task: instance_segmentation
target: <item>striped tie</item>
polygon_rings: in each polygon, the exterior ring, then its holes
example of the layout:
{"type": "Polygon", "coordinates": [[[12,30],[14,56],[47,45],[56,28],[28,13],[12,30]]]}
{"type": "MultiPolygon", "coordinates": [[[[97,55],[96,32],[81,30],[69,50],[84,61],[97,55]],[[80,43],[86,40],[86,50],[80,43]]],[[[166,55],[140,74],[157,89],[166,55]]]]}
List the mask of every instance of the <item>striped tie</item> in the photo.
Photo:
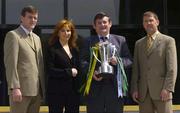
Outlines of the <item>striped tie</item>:
{"type": "Polygon", "coordinates": [[[149,51],[152,46],[153,42],[153,41],[151,36],[147,36],[147,51],[149,51]]]}

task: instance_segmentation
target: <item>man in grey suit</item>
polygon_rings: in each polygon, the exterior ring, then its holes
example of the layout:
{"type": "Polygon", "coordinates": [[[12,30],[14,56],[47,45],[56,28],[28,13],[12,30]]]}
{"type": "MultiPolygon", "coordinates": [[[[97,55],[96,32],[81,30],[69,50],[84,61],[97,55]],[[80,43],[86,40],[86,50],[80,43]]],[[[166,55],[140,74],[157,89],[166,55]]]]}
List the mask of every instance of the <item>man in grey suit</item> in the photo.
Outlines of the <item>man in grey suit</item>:
{"type": "Polygon", "coordinates": [[[8,91],[10,103],[10,112],[13,113],[39,113],[40,103],[41,97],[44,96],[44,85],[43,58],[41,44],[40,38],[34,33],[32,31],[36,25],[38,17],[38,13],[37,9],[32,6],[27,6],[22,9],[21,16],[21,22],[20,26],[16,29],[11,31],[6,34],[4,45],[4,60],[6,72],[6,76],[8,85],[8,91]]]}
{"type": "Polygon", "coordinates": [[[158,17],[154,12],[148,11],[143,14],[143,24],[145,31],[146,29],[147,36],[143,37],[143,38],[138,40],[135,45],[134,57],[133,72],[131,84],[131,89],[133,100],[139,103],[140,113],[173,113],[172,108],[172,93],[174,92],[175,84],[177,73],[177,57],[175,41],[172,37],[163,34],[158,31],[158,27],[159,23],[158,17]]]}
{"type": "MultiPolygon", "coordinates": [[[[110,61],[110,65],[113,66],[114,70],[114,74],[112,75],[106,75],[110,77],[99,76],[98,69],[101,64],[97,62],[96,68],[94,72],[93,77],[91,88],[88,96],[87,97],[87,113],[122,113],[123,111],[123,96],[119,96],[118,94],[117,71],[117,61],[116,57],[112,57],[110,61]]],[[[90,47],[95,46],[97,43],[105,41],[112,43],[116,47],[118,56],[120,56],[122,60],[124,67],[127,68],[131,66],[132,62],[131,56],[126,42],[125,37],[112,34],[110,34],[110,29],[112,25],[112,22],[110,18],[106,13],[102,12],[99,13],[98,12],[94,18],[93,28],[96,30],[97,35],[87,38],[87,42],[84,44],[86,45],[85,49],[83,53],[88,52],[89,52],[90,47]],[[104,36],[104,39],[100,38],[104,36]]],[[[82,63],[84,64],[88,64],[89,60],[89,55],[86,56],[82,57],[86,60],[82,63]]]]}

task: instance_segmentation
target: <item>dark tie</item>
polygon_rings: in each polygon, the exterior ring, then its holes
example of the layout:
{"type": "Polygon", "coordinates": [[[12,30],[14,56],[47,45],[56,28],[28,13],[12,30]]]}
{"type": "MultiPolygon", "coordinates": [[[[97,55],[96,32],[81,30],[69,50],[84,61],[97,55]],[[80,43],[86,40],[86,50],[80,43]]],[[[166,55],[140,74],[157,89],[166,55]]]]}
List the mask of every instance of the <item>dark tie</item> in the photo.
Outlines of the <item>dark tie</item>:
{"type": "Polygon", "coordinates": [[[103,42],[107,41],[107,37],[100,37],[100,38],[103,42]]]}

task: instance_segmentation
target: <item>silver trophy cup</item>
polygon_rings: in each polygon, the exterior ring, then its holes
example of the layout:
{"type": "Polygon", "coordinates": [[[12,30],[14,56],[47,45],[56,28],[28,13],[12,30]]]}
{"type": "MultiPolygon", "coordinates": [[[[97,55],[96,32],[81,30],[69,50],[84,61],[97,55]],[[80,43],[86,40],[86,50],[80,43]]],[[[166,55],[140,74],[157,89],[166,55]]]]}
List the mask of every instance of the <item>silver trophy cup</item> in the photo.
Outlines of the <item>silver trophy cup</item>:
{"type": "Polygon", "coordinates": [[[114,74],[114,70],[113,68],[109,63],[110,59],[115,55],[115,45],[110,44],[112,43],[106,42],[101,42],[103,43],[99,43],[99,48],[100,60],[95,56],[97,60],[101,63],[101,66],[100,66],[98,71],[100,76],[105,77],[106,75],[110,75],[114,74]]]}

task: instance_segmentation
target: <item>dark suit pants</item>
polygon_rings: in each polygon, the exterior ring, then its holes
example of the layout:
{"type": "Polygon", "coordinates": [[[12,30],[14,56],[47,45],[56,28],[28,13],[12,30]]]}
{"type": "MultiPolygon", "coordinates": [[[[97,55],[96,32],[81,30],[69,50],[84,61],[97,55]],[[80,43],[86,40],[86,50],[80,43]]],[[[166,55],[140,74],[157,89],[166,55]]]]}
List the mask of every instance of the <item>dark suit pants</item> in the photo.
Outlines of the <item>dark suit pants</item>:
{"type": "Polygon", "coordinates": [[[90,93],[87,98],[87,113],[123,113],[123,103],[121,98],[118,98],[117,93],[117,89],[114,84],[113,81],[107,79],[99,82],[93,82],[90,91],[90,93]]]}
{"type": "Polygon", "coordinates": [[[79,113],[79,94],[69,93],[71,94],[49,94],[48,97],[48,101],[49,113],[75,113],[79,113]],[[64,112],[63,112],[63,108],[66,108],[64,110],[66,111],[64,112]]]}

